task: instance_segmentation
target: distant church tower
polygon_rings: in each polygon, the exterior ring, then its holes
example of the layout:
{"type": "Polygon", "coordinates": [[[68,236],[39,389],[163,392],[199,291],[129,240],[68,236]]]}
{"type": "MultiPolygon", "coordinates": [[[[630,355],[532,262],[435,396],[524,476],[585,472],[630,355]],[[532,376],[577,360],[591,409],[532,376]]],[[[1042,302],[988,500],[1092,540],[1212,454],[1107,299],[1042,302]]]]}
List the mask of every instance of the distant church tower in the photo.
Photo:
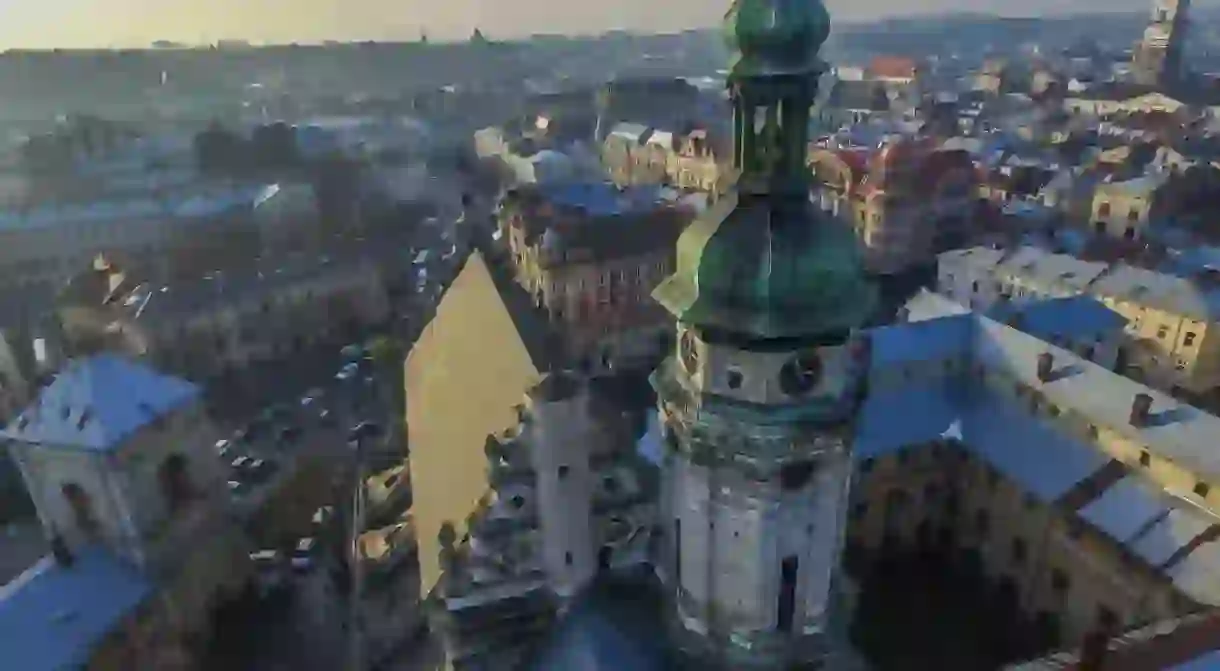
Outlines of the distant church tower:
{"type": "Polygon", "coordinates": [[[1189,12],[1190,0],[1153,0],[1150,20],[1142,38],[1135,46],[1132,67],[1136,80],[1146,85],[1171,86],[1180,83],[1185,75],[1184,51],[1189,12]]]}
{"type": "Polygon", "coordinates": [[[725,17],[727,40],[734,53],[728,81],[732,102],[736,182],[680,237],[676,271],[653,294],[677,319],[677,351],[653,376],[667,446],[661,484],[660,518],[665,540],[656,564],[668,591],[675,642],[704,668],[767,669],[852,667],[840,644],[847,617],[837,598],[844,579],[838,570],[851,468],[852,427],[863,395],[869,347],[859,329],[874,315],[875,293],[864,277],[854,236],[834,220],[820,219],[810,206],[805,161],[810,112],[825,65],[817,55],[830,30],[829,16],[820,1],[736,0],[725,17]]]}

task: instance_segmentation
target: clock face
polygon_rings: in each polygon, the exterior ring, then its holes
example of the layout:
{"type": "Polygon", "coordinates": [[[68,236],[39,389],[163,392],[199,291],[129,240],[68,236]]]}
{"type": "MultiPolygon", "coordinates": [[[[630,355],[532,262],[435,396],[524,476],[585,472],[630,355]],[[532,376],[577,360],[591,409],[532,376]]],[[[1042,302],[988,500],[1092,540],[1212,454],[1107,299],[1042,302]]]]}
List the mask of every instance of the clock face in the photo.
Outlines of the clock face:
{"type": "Polygon", "coordinates": [[[697,369],[699,361],[699,354],[694,333],[690,331],[684,331],[681,336],[679,343],[679,356],[683,367],[688,374],[694,374],[697,369]]]}
{"type": "Polygon", "coordinates": [[[815,352],[807,352],[795,355],[782,365],[779,376],[780,391],[790,396],[803,396],[812,391],[820,382],[822,375],[822,363],[815,352]]]}

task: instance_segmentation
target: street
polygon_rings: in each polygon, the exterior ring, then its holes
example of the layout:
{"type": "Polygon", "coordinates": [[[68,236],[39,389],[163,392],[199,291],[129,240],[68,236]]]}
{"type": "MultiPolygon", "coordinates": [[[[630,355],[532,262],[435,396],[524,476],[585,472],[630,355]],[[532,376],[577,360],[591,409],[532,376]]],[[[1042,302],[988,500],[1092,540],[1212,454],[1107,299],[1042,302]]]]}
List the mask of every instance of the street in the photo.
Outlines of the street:
{"type": "Polygon", "coordinates": [[[319,565],[311,573],[292,576],[290,590],[281,597],[260,601],[253,595],[229,607],[221,618],[205,664],[206,669],[265,671],[337,671],[345,666],[346,636],[341,600],[337,595],[328,570],[319,565]]]}

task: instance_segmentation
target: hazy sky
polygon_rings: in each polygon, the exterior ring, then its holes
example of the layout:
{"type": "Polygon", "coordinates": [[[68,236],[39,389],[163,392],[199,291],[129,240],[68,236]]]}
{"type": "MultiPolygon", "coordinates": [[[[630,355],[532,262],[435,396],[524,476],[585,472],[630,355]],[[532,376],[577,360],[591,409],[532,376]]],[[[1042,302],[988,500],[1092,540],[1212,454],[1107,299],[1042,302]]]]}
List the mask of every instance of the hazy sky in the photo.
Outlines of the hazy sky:
{"type": "MultiPolygon", "coordinates": [[[[198,43],[226,39],[278,42],[363,39],[416,38],[422,29],[437,38],[466,37],[477,25],[489,36],[506,37],[538,32],[596,32],[611,28],[667,30],[710,25],[723,13],[730,0],[169,0],[0,0],[0,49],[18,47],[142,46],[159,39],[198,43]]],[[[1148,6],[1151,0],[826,0],[835,19],[871,18],[887,14],[967,9],[1027,15],[1068,11],[1135,9],[1148,6]]],[[[1219,0],[1196,0],[1195,6],[1216,4],[1219,0]]]]}

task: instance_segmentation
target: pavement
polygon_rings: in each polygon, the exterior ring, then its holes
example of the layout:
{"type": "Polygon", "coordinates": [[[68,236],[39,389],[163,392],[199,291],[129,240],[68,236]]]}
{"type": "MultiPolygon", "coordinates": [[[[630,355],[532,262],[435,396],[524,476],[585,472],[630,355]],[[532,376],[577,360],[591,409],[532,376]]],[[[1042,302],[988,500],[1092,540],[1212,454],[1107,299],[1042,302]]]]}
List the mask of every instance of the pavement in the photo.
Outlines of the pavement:
{"type": "MultiPolygon", "coordinates": [[[[384,382],[369,368],[347,382],[334,379],[342,363],[337,352],[297,361],[269,365],[258,375],[270,383],[244,386],[240,403],[230,398],[217,399],[224,405],[215,415],[223,436],[231,436],[275,404],[285,409],[275,424],[300,427],[300,437],[284,446],[274,439],[279,426],[264,429],[259,437],[234,445],[227,461],[242,455],[275,460],[281,467],[271,480],[234,499],[240,509],[251,513],[289,479],[303,456],[312,455],[348,463],[353,455],[348,444],[348,431],[359,421],[374,421],[386,430],[401,409],[393,408],[384,382]],[[316,419],[323,406],[336,418],[335,426],[324,426],[316,419]],[[300,398],[314,388],[322,389],[321,397],[304,406],[300,398]]],[[[333,581],[331,568],[342,555],[332,544],[338,540],[322,535],[315,556],[318,564],[310,574],[294,576],[293,597],[274,603],[261,603],[253,599],[233,607],[233,615],[224,617],[214,647],[215,655],[205,668],[259,671],[281,669],[338,671],[346,666],[348,650],[346,589],[333,581]]],[[[400,640],[413,629],[420,615],[417,604],[418,575],[414,570],[402,570],[366,598],[366,659],[384,658],[399,647],[400,640]]],[[[341,518],[345,507],[346,487],[334,491],[338,499],[329,501],[341,518]]],[[[399,448],[390,441],[390,450],[399,448]]]]}

